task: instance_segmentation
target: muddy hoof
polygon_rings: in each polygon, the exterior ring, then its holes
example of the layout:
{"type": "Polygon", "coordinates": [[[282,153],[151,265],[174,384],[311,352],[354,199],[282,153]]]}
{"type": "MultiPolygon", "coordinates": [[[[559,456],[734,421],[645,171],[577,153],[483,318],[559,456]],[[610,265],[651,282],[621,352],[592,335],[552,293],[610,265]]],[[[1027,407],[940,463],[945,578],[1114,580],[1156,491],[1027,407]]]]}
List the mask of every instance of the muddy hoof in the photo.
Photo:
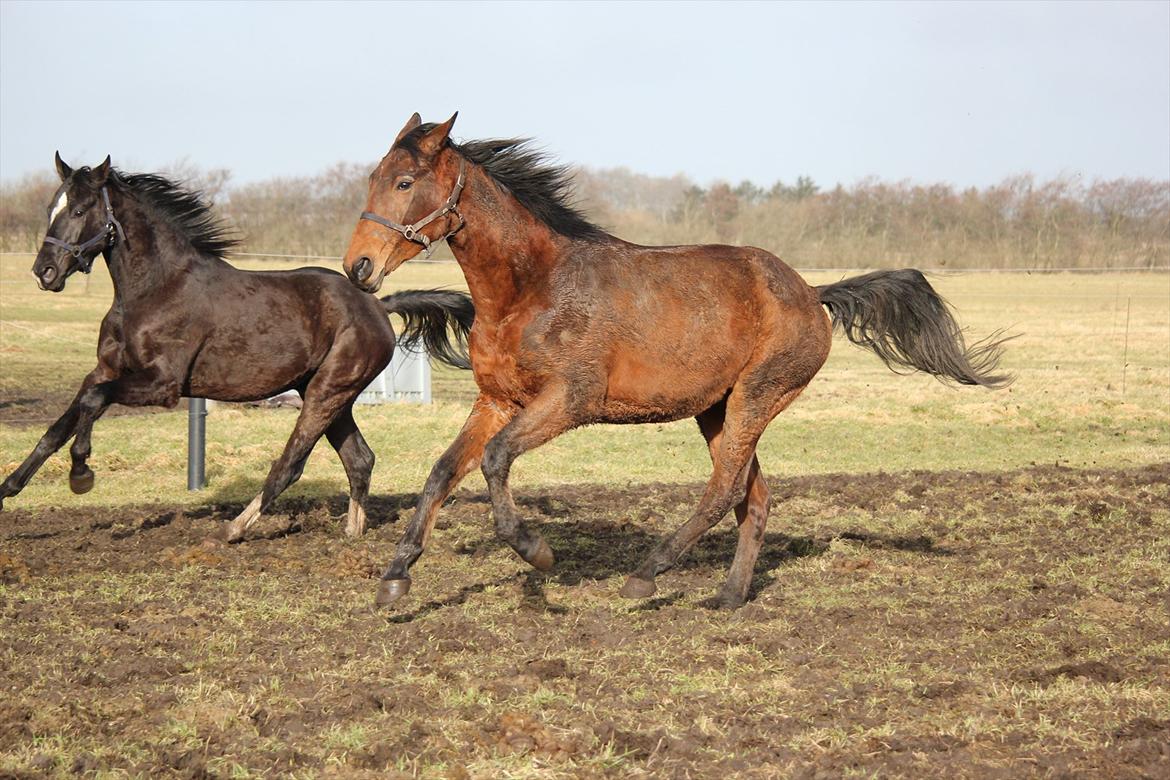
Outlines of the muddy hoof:
{"type": "Polygon", "coordinates": [[[735,593],[731,593],[720,591],[715,598],[711,599],[711,605],[717,609],[726,610],[737,610],[745,604],[746,599],[735,593]]]}
{"type": "Polygon", "coordinates": [[[208,541],[213,541],[219,544],[232,544],[240,541],[243,536],[243,532],[234,528],[232,521],[224,524],[208,537],[208,541]]]}
{"type": "Polygon", "coordinates": [[[544,539],[540,538],[539,543],[535,552],[525,558],[528,563],[536,569],[543,572],[549,571],[553,566],[555,561],[555,557],[550,547],[544,539]]]}
{"type": "Polygon", "coordinates": [[[380,580],[378,587],[375,600],[376,606],[386,606],[391,604],[403,597],[410,591],[411,579],[404,578],[402,579],[380,580]]]}
{"type": "Polygon", "coordinates": [[[76,494],[84,494],[88,492],[93,488],[95,480],[94,472],[86,467],[84,471],[76,474],[71,473],[69,479],[71,491],[76,494]]]}
{"type": "Polygon", "coordinates": [[[642,579],[631,575],[627,580],[619,592],[620,597],[631,599],[638,599],[647,598],[655,594],[656,588],[654,581],[642,579]]]}

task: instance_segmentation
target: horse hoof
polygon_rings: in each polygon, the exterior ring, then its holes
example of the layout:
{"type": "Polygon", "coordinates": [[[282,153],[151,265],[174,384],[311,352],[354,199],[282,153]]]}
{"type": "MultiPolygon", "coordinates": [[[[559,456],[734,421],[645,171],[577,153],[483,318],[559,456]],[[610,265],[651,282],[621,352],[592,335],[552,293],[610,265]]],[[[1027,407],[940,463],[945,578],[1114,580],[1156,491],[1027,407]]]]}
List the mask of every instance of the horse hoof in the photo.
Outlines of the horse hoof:
{"type": "Polygon", "coordinates": [[[411,580],[406,578],[401,579],[381,580],[378,586],[375,601],[377,607],[387,606],[404,597],[410,591],[411,580]]]}
{"type": "Polygon", "coordinates": [[[87,467],[84,472],[75,475],[71,473],[69,478],[69,482],[71,490],[74,494],[84,494],[88,492],[93,488],[95,480],[95,473],[87,467]]]}
{"type": "Polygon", "coordinates": [[[631,599],[638,599],[647,598],[653,595],[656,591],[655,581],[642,579],[631,575],[627,580],[619,592],[620,597],[631,599]]]}
{"type": "Polygon", "coordinates": [[[554,555],[550,547],[544,539],[540,538],[539,543],[535,552],[526,557],[526,561],[537,570],[544,572],[551,570],[555,561],[554,555]]]}
{"type": "Polygon", "coordinates": [[[362,536],[365,531],[367,523],[367,516],[363,508],[358,504],[351,502],[347,515],[345,530],[345,536],[352,538],[356,538],[362,536]]]}
{"type": "Polygon", "coordinates": [[[745,598],[736,593],[721,592],[712,600],[712,605],[721,610],[736,610],[743,606],[746,600],[745,598]]]}
{"type": "Polygon", "coordinates": [[[244,531],[234,528],[232,522],[228,522],[223,525],[211,535],[208,539],[220,544],[231,544],[241,541],[244,531]]]}

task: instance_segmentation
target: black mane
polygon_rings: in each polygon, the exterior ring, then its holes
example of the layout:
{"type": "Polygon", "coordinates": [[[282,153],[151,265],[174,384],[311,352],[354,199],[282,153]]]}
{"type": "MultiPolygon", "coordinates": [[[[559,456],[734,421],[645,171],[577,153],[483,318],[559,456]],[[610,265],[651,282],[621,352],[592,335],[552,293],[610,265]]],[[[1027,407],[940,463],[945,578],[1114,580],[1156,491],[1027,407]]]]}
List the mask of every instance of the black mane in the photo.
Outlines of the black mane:
{"type": "MultiPolygon", "coordinates": [[[[608,236],[606,232],[589,221],[572,202],[572,181],[570,167],[552,164],[545,154],[531,146],[531,139],[517,139],[472,140],[462,144],[449,142],[450,147],[469,161],[481,166],[494,182],[509,192],[536,217],[554,232],[572,239],[596,240],[608,236]]],[[[419,139],[436,126],[432,123],[426,123],[413,130],[398,142],[398,147],[417,154],[419,139]]]]}
{"type": "Polygon", "coordinates": [[[221,258],[240,244],[240,238],[213,211],[201,192],[190,190],[158,174],[144,173],[131,174],[115,170],[111,174],[111,179],[121,184],[155,209],[187,238],[197,252],[221,258]]]}

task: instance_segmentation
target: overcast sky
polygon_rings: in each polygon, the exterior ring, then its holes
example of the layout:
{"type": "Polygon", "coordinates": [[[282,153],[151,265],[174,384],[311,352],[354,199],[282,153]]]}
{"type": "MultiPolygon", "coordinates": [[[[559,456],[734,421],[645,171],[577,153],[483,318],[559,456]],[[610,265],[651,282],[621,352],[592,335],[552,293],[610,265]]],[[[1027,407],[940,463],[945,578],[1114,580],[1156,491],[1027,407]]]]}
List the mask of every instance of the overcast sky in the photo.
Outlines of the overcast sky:
{"type": "Polygon", "coordinates": [[[563,162],[665,175],[684,173],[701,183],[749,179],[765,185],[807,174],[823,185],[867,177],[983,186],[1019,172],[1054,176],[1170,178],[1170,3],[720,3],[393,3],[66,3],[1,1],[0,10],[0,178],[51,170],[55,148],[73,164],[94,164],[109,152],[124,170],[155,170],[183,158],[203,168],[229,167],[236,182],[315,173],[337,161],[374,162],[382,155],[412,110],[439,122],[457,110],[456,139],[531,135],[563,162]]]}

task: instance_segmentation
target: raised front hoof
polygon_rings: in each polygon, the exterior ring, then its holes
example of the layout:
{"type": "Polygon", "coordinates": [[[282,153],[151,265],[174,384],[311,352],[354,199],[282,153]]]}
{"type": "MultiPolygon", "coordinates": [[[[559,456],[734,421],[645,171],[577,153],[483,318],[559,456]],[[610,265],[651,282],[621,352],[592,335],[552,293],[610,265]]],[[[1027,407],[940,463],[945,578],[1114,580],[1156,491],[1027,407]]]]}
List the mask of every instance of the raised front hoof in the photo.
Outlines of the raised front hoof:
{"type": "Polygon", "coordinates": [[[71,491],[75,494],[84,494],[92,490],[95,480],[94,472],[90,468],[85,468],[84,471],[70,474],[69,481],[71,491]]]}
{"type": "Polygon", "coordinates": [[[397,601],[406,595],[410,591],[411,580],[406,578],[400,579],[381,580],[379,583],[374,604],[379,607],[385,607],[397,601]]]}
{"type": "Polygon", "coordinates": [[[657,589],[653,580],[647,580],[634,576],[629,576],[619,592],[620,597],[630,599],[642,599],[650,597],[655,594],[657,589]]]}
{"type": "Polygon", "coordinates": [[[543,572],[551,570],[555,562],[555,557],[550,547],[544,539],[541,537],[535,551],[524,557],[527,562],[536,569],[543,572]]]}

